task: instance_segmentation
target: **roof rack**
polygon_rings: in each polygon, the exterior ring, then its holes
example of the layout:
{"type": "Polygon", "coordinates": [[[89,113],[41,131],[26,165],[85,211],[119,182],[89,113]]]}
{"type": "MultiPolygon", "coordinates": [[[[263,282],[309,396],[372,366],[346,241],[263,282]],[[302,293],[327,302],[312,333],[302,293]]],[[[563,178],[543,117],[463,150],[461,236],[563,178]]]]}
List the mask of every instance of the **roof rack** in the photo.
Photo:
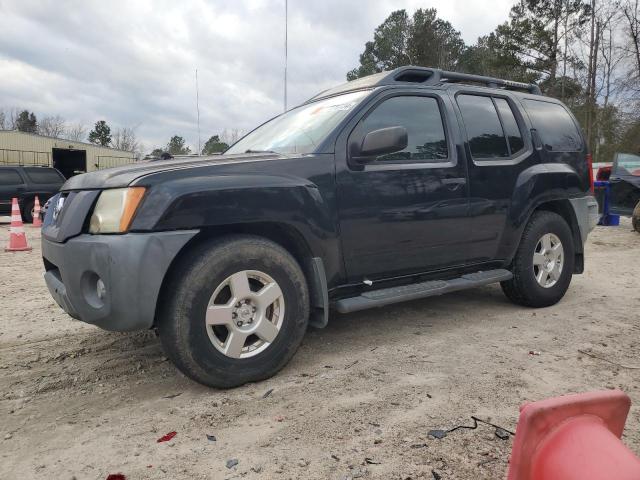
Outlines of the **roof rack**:
{"type": "Polygon", "coordinates": [[[465,83],[480,84],[492,88],[500,88],[510,90],[520,90],[536,95],[543,95],[538,85],[478,75],[447,71],[433,68],[413,66],[402,66],[391,71],[381,72],[354,80],[322,92],[309,99],[306,103],[319,99],[355,90],[380,86],[403,84],[438,85],[449,83],[465,83]]]}
{"type": "Polygon", "coordinates": [[[425,85],[435,85],[447,83],[464,83],[466,82],[482,84],[490,88],[501,88],[511,90],[522,90],[532,94],[538,95],[542,94],[540,88],[536,85],[485,76],[455,72],[423,67],[405,66],[396,69],[392,71],[378,82],[378,85],[384,85],[395,84],[399,82],[406,83],[419,83],[425,85]]]}

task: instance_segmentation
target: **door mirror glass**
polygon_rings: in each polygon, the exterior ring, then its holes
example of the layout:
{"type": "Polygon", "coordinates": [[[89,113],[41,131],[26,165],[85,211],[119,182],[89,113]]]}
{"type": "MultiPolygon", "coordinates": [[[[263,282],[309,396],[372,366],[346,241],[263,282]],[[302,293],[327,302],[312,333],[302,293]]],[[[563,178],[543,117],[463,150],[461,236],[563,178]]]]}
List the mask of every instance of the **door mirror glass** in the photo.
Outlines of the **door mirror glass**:
{"type": "Polygon", "coordinates": [[[366,134],[361,145],[358,157],[358,161],[370,161],[374,159],[378,156],[393,153],[404,150],[408,144],[408,134],[406,128],[399,126],[395,126],[374,130],[366,134]]]}

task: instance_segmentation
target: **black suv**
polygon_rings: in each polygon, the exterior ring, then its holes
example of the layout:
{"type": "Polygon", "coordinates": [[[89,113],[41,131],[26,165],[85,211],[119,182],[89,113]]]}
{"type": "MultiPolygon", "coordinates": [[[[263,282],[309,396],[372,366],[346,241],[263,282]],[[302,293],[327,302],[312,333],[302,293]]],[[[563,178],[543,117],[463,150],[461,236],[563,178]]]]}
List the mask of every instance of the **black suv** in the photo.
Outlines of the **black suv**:
{"type": "Polygon", "coordinates": [[[197,381],[210,386],[227,387],[267,378],[284,366],[297,349],[308,326],[325,327],[331,309],[345,313],[497,282],[512,301],[530,307],[546,307],[561,300],[574,274],[584,271],[584,242],[598,219],[598,206],[592,194],[592,170],[584,139],[576,120],[561,102],[543,96],[535,85],[417,67],[406,67],[353,81],[324,92],[253,130],[221,156],[137,164],[69,178],[45,218],[43,248],[46,281],[53,297],[71,316],[110,330],[157,329],[166,352],[180,370],[197,381]]]}
{"type": "Polygon", "coordinates": [[[65,181],[64,176],[55,168],[35,166],[31,167],[19,166],[0,166],[0,215],[7,215],[11,214],[12,198],[17,197],[23,220],[29,223],[33,221],[33,213],[35,197],[37,196],[42,207],[46,201],[60,190],[65,181]]]}

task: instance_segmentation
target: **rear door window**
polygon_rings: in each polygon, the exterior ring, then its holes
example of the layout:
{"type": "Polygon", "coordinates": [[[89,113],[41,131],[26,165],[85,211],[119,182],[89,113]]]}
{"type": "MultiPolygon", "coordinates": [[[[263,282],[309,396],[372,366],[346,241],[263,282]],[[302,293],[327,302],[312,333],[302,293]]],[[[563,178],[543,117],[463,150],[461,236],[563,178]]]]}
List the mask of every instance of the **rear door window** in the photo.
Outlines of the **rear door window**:
{"type": "Polygon", "coordinates": [[[524,147],[524,142],[517,122],[512,109],[507,100],[503,98],[493,98],[502,122],[503,129],[507,139],[510,150],[512,156],[520,152],[524,147]]]}
{"type": "Polygon", "coordinates": [[[0,169],[0,185],[7,186],[20,185],[24,184],[22,178],[17,170],[11,169],[0,169]]]}
{"type": "Polygon", "coordinates": [[[560,104],[537,100],[525,99],[523,102],[525,109],[531,119],[533,125],[537,130],[544,145],[548,151],[559,152],[576,152],[582,150],[582,137],[577,126],[566,109],[560,104]]]}
{"type": "Polygon", "coordinates": [[[56,170],[45,168],[25,168],[24,170],[29,178],[33,183],[44,184],[58,184],[64,182],[64,178],[56,170]]]}
{"type": "Polygon", "coordinates": [[[510,156],[507,143],[498,114],[491,97],[476,95],[462,94],[457,96],[457,102],[461,111],[466,130],[471,153],[474,159],[490,159],[495,158],[504,159],[510,156]]]}

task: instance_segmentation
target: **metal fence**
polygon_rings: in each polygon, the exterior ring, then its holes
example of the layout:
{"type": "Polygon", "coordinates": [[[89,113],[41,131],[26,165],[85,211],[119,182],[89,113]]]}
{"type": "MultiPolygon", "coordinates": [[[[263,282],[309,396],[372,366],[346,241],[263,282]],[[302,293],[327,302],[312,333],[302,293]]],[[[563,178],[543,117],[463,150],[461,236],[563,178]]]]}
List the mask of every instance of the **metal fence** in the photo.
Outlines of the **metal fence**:
{"type": "Polygon", "coordinates": [[[51,166],[52,164],[51,152],[26,151],[22,150],[0,149],[0,165],[24,165],[47,166],[51,166]]]}
{"type": "Polygon", "coordinates": [[[107,156],[97,156],[95,166],[97,169],[101,169],[114,167],[135,162],[134,158],[127,157],[107,156]]]}

